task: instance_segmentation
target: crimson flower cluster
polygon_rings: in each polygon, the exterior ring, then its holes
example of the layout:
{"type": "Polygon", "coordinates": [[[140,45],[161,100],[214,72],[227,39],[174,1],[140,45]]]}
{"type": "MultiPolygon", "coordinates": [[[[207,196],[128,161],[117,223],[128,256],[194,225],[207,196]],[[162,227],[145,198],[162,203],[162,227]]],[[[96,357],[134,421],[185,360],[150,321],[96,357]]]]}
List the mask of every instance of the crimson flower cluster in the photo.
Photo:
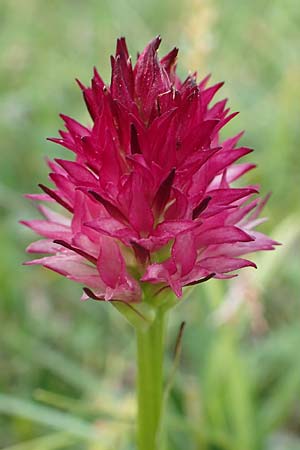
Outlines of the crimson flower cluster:
{"type": "Polygon", "coordinates": [[[233,187],[231,183],[256,166],[249,163],[235,163],[241,158],[251,152],[250,148],[237,146],[241,133],[220,143],[219,132],[236,114],[231,114],[225,99],[211,105],[212,99],[223,83],[208,87],[209,76],[198,83],[194,74],[181,81],[176,74],[177,48],[159,60],[157,52],[161,40],[158,36],[148,44],[133,67],[124,38],[118,39],[115,56],[111,58],[112,72],[110,85],[105,84],[95,69],[90,88],[78,82],[92,120],[90,128],[62,114],[66,130],[60,132],[60,138],[49,139],[73,151],[74,160],[55,159],[49,162],[52,188],[40,185],[43,193],[27,195],[39,203],[38,207],[44,219],[22,222],[44,238],[29,245],[27,252],[50,255],[26,263],[40,264],[84,285],[86,296],[101,300],[117,300],[127,302],[140,302],[143,297],[143,286],[151,284],[159,291],[170,287],[181,298],[183,288],[213,278],[226,278],[234,276],[235,270],[256,264],[240,256],[256,251],[273,249],[275,242],[254,228],[264,219],[258,218],[266,200],[257,198],[258,186],[233,187]],[[60,205],[61,212],[50,207],[60,205]]]}

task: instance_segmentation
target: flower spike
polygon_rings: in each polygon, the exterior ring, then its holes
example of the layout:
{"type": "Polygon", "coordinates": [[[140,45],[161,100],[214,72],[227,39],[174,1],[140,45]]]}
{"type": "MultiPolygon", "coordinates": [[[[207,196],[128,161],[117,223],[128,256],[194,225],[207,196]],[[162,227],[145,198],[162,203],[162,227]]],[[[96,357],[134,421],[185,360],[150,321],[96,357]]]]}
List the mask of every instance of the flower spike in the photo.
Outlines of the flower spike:
{"type": "Polygon", "coordinates": [[[151,41],[139,55],[136,64],[132,64],[124,36],[117,40],[115,55],[111,59],[112,74],[110,83],[106,85],[95,68],[89,87],[77,80],[92,120],[92,127],[84,126],[71,117],[61,114],[65,129],[59,132],[61,137],[49,139],[70,150],[74,160],[57,159],[49,162],[51,187],[40,184],[43,194],[27,195],[33,200],[57,205],[68,213],[64,215],[43,206],[38,207],[44,219],[22,222],[44,238],[28,246],[28,253],[47,253],[44,257],[29,262],[29,264],[40,264],[86,286],[84,290],[86,296],[94,299],[129,304],[140,302],[145,306],[145,292],[152,291],[154,304],[163,297],[157,295],[165,290],[168,297],[172,291],[180,298],[185,288],[216,278],[228,278],[236,275],[237,271],[245,267],[256,267],[243,256],[260,250],[272,250],[277,243],[255,229],[264,219],[259,217],[268,197],[259,201],[257,186],[233,187],[232,183],[254,168],[253,164],[237,162],[253,150],[238,146],[242,133],[222,141],[219,133],[236,114],[229,111],[226,99],[213,103],[214,96],[221,89],[223,82],[209,86],[209,76],[198,83],[196,73],[191,74],[182,82],[176,73],[178,51],[176,47],[160,58],[158,52],[161,40],[160,35],[151,41]]]}

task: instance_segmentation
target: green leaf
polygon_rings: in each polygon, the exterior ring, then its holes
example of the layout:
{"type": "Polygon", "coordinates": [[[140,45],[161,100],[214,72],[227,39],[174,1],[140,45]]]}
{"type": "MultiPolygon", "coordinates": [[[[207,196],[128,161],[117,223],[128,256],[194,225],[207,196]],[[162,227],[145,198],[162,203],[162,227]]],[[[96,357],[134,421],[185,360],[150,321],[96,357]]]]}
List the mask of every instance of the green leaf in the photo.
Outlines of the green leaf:
{"type": "Polygon", "coordinates": [[[87,440],[99,440],[101,436],[100,432],[90,424],[79,418],[69,414],[44,406],[40,405],[29,400],[25,400],[4,394],[0,394],[0,413],[25,418],[30,420],[68,433],[73,436],[87,440]]]}

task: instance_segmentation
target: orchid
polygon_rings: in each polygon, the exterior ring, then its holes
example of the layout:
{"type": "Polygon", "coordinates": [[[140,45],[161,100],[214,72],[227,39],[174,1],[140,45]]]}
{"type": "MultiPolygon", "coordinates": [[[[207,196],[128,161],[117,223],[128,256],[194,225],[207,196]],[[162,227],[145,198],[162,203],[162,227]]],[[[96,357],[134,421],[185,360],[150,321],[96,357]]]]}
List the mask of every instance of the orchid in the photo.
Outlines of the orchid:
{"type": "Polygon", "coordinates": [[[87,87],[78,81],[92,121],[92,126],[85,126],[65,115],[61,115],[66,129],[60,132],[60,137],[49,139],[72,151],[73,160],[56,159],[48,163],[51,170],[50,179],[55,187],[40,186],[42,193],[27,196],[39,202],[38,209],[45,218],[22,222],[43,238],[29,245],[27,252],[49,255],[26,263],[40,264],[84,285],[84,299],[90,298],[115,303],[125,315],[124,304],[150,323],[146,328],[137,327],[139,363],[138,395],[139,399],[138,442],[140,450],[154,450],[158,448],[158,435],[162,404],[162,361],[164,318],[166,311],[182,297],[185,288],[216,278],[229,278],[235,276],[238,269],[256,265],[243,256],[253,252],[273,249],[276,242],[255,229],[264,219],[259,217],[267,198],[258,199],[258,186],[236,187],[235,181],[254,168],[254,164],[237,162],[253,150],[238,144],[241,133],[224,141],[220,140],[220,130],[237,115],[230,112],[225,99],[212,104],[212,99],[224,83],[208,86],[209,76],[197,83],[196,74],[191,74],[182,82],[176,73],[177,48],[160,59],[157,51],[161,40],[158,36],[148,44],[133,67],[124,38],[118,39],[115,56],[111,58],[112,73],[110,85],[105,84],[95,68],[91,84],[87,87]],[[58,204],[61,211],[50,208],[58,204]],[[145,382],[149,392],[145,392],[145,382]]]}

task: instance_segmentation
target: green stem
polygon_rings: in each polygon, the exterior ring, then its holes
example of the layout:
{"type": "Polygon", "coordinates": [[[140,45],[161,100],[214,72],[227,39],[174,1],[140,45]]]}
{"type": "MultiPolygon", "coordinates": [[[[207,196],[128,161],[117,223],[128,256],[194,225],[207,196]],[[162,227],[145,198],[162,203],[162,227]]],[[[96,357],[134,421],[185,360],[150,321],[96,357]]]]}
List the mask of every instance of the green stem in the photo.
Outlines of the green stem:
{"type": "Polygon", "coordinates": [[[137,389],[138,405],[137,434],[138,450],[161,450],[159,441],[160,433],[160,428],[163,400],[163,365],[164,343],[165,317],[165,312],[157,310],[157,315],[152,324],[145,330],[137,330],[137,389]]]}

